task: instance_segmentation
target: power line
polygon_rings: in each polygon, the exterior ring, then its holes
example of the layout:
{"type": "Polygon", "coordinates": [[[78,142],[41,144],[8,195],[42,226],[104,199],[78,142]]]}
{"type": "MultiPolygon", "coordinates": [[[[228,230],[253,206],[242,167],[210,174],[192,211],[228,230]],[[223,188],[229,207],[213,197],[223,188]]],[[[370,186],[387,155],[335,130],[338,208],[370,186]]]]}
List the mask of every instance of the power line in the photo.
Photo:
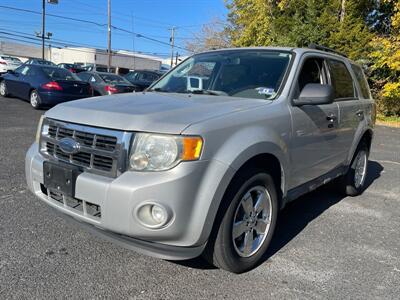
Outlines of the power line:
{"type": "MultiPolygon", "coordinates": [[[[4,35],[0,37],[7,39],[20,41],[26,43],[30,43],[38,45],[42,45],[36,41],[41,41],[41,37],[32,36],[28,36],[21,34],[15,34],[2,31],[0,31],[0,34],[4,35]],[[20,38],[29,40],[30,41],[22,40],[20,38]],[[34,40],[36,42],[30,42],[34,40]],[[8,36],[3,36],[6,35],[8,36]]],[[[92,53],[94,52],[82,49],[70,48],[71,47],[81,47],[81,46],[74,44],[62,42],[53,41],[47,43],[53,45],[59,45],[56,48],[69,50],[79,52],[88,53],[92,53]],[[63,48],[59,47],[61,46],[65,48],[63,48]]],[[[168,56],[170,54],[166,53],[149,52],[141,51],[137,51],[136,53],[128,54],[123,54],[115,52],[112,53],[113,56],[119,56],[123,57],[130,56],[137,54],[168,56]]],[[[106,49],[105,49],[92,46],[89,47],[94,48],[97,50],[103,51],[106,55],[107,51],[106,49]]]]}
{"type": "MultiPolygon", "coordinates": [[[[145,39],[161,44],[165,45],[170,46],[170,44],[166,42],[155,39],[145,35],[127,30],[119,27],[113,26],[111,26],[113,29],[132,34],[136,35],[136,37],[145,39]]],[[[47,16],[74,21],[86,23],[102,27],[104,27],[108,25],[92,21],[81,19],[68,17],[52,14],[47,14],[47,16]]],[[[34,14],[39,15],[41,15],[41,13],[36,11],[25,9],[12,7],[8,6],[0,5],[0,8],[3,8],[12,10],[25,12],[34,14]]],[[[177,46],[174,47],[187,51],[191,51],[188,49],[183,47],[177,46]]]]}

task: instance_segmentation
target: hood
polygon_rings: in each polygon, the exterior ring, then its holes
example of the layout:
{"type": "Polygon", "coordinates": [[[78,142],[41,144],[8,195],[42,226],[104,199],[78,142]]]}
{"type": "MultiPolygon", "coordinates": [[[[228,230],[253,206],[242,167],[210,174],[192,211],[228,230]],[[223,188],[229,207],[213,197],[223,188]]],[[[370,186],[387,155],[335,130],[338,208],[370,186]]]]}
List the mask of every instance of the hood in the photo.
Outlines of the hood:
{"type": "Polygon", "coordinates": [[[244,110],[264,105],[271,102],[267,100],[240,98],[235,97],[166,93],[145,92],[147,93],[131,93],[89,98],[60,104],[48,111],[45,115],[50,118],[68,122],[93,126],[130,131],[137,131],[167,133],[178,134],[192,124],[200,122],[227,114],[244,110]]]}

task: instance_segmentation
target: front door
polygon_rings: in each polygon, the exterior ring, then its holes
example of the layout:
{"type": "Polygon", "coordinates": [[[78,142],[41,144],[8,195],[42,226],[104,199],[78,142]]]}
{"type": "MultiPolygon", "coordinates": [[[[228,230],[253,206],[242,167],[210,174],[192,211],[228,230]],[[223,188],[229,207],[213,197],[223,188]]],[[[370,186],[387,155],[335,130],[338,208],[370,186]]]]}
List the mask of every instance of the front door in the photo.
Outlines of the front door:
{"type": "MultiPolygon", "coordinates": [[[[337,103],[322,105],[306,105],[299,107],[290,105],[291,116],[292,120],[292,140],[290,149],[291,167],[291,181],[288,188],[293,188],[324,175],[340,164],[340,159],[338,153],[337,141],[338,137],[338,123],[339,111],[337,103]]],[[[293,99],[297,98],[306,84],[311,83],[327,84],[327,73],[325,59],[309,55],[303,59],[303,63],[295,83],[295,90],[293,94],[293,99]]]]}

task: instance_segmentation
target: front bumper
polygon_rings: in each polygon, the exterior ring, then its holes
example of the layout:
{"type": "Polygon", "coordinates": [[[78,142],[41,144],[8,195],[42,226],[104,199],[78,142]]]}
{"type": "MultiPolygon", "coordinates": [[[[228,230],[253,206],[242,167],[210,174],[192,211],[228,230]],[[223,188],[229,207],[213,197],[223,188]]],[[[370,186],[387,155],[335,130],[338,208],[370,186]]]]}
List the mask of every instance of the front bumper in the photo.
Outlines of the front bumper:
{"type": "Polygon", "coordinates": [[[221,184],[228,173],[234,171],[218,161],[202,161],[183,163],[171,170],[163,172],[125,172],[115,179],[85,172],[79,175],[76,182],[75,197],[86,203],[97,205],[101,208],[101,218],[95,218],[91,215],[77,211],[71,207],[56,201],[43,192],[43,163],[46,159],[38,152],[38,144],[34,143],[28,151],[26,157],[26,176],[28,185],[31,191],[43,201],[79,224],[105,238],[113,241],[125,247],[150,255],[167,259],[188,259],[200,255],[204,248],[208,238],[219,202],[222,197],[224,189],[221,184]],[[159,229],[152,229],[143,225],[138,220],[135,213],[138,207],[145,203],[157,203],[166,208],[170,213],[170,221],[163,227],[159,229]]]}

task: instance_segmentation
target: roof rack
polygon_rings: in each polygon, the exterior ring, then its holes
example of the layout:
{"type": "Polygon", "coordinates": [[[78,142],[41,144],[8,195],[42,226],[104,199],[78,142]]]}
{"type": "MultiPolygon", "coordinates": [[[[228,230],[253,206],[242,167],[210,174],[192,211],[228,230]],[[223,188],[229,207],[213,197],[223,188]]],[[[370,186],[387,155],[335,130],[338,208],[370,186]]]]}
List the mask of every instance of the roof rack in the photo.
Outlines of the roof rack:
{"type": "Polygon", "coordinates": [[[320,50],[322,51],[334,53],[347,58],[347,57],[348,56],[343,53],[335,50],[331,48],[315,44],[316,43],[312,43],[310,44],[309,44],[308,48],[313,49],[320,50]]]}

